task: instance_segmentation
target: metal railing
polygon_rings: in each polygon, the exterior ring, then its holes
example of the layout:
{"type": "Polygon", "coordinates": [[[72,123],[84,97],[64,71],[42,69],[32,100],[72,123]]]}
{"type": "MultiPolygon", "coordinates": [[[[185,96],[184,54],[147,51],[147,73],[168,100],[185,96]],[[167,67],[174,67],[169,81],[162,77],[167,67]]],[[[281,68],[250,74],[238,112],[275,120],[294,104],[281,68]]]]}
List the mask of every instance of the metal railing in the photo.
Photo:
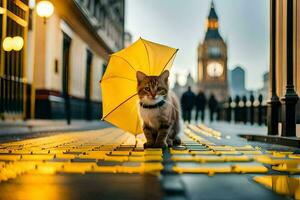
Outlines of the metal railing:
{"type": "Polygon", "coordinates": [[[25,118],[26,114],[27,84],[26,66],[27,52],[27,40],[28,20],[29,12],[28,1],[22,0],[13,0],[15,1],[7,0],[2,0],[0,6],[1,10],[5,11],[0,15],[1,36],[0,61],[0,115],[2,119],[11,118],[25,118]],[[7,37],[14,37],[19,36],[23,38],[24,44],[22,49],[18,51],[13,50],[9,51],[5,51],[2,47],[3,40],[7,37]]]}
{"type": "Polygon", "coordinates": [[[267,105],[263,103],[263,102],[261,97],[256,100],[252,97],[251,100],[247,100],[245,97],[241,98],[240,97],[236,97],[234,102],[230,97],[227,103],[226,101],[224,104],[220,104],[217,111],[217,120],[231,122],[248,124],[255,125],[266,125],[267,123],[267,105]]]}

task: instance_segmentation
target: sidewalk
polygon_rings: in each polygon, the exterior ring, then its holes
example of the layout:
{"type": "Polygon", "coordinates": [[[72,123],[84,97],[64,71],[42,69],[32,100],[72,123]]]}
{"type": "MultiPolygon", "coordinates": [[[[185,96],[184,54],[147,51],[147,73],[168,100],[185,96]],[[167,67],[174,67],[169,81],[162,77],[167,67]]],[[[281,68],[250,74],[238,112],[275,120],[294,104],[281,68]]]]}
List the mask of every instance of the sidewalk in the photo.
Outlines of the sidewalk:
{"type": "Polygon", "coordinates": [[[246,124],[241,123],[235,124],[236,123],[218,122],[214,122],[212,123],[204,123],[208,126],[216,130],[220,131],[224,133],[224,139],[236,139],[232,141],[236,141],[237,137],[241,137],[246,139],[249,141],[260,142],[272,144],[276,144],[294,147],[300,147],[300,138],[298,137],[286,137],[275,135],[268,135],[267,132],[267,128],[266,126],[262,126],[246,124]]]}
{"type": "Polygon", "coordinates": [[[240,123],[231,123],[220,121],[216,121],[218,122],[208,123],[204,123],[208,126],[219,131],[221,131],[225,134],[232,135],[246,135],[244,134],[251,135],[267,135],[267,126],[262,125],[264,126],[255,125],[240,123]]]}
{"type": "Polygon", "coordinates": [[[72,120],[69,126],[65,120],[29,120],[25,121],[19,120],[14,121],[0,121],[0,138],[9,137],[14,137],[12,136],[21,137],[30,137],[36,134],[46,133],[63,132],[76,131],[91,130],[104,128],[109,126],[109,124],[100,120],[94,121],[78,120],[72,120]]]}
{"type": "Polygon", "coordinates": [[[299,149],[277,145],[273,145],[248,141],[233,134],[229,140],[227,130],[219,132],[201,124],[190,124],[185,127],[182,137],[182,145],[167,149],[143,149],[143,142],[133,135],[116,128],[107,128],[99,130],[83,131],[72,133],[53,134],[43,137],[0,144],[0,199],[42,199],[46,196],[50,199],[64,198],[69,199],[114,199],[118,200],[135,199],[191,200],[204,199],[258,199],[271,200],[300,199],[299,193],[300,169],[299,149]]]}

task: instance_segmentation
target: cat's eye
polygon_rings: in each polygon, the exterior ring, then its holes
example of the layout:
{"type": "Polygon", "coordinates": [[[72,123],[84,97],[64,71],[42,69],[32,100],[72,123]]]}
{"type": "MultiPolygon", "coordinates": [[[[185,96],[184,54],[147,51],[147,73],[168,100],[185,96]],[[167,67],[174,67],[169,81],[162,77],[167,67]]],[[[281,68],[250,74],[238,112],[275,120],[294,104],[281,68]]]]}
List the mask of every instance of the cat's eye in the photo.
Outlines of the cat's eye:
{"type": "Polygon", "coordinates": [[[158,87],[157,89],[158,91],[162,91],[164,89],[162,87],[158,87]]]}
{"type": "Polygon", "coordinates": [[[150,88],[148,87],[143,88],[147,91],[150,91],[150,88]]]}

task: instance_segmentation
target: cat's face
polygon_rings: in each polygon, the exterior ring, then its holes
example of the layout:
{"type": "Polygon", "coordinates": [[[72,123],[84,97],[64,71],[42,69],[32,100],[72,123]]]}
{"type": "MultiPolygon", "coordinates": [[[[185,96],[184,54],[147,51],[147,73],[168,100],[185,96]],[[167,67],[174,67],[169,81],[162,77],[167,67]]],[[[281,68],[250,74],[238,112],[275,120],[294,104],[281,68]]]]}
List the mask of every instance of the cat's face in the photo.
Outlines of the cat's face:
{"type": "Polygon", "coordinates": [[[137,87],[138,96],[139,96],[141,102],[149,104],[154,104],[164,99],[168,92],[169,87],[168,84],[169,70],[165,70],[160,76],[148,76],[143,73],[138,71],[136,74],[138,84],[137,87]]]}

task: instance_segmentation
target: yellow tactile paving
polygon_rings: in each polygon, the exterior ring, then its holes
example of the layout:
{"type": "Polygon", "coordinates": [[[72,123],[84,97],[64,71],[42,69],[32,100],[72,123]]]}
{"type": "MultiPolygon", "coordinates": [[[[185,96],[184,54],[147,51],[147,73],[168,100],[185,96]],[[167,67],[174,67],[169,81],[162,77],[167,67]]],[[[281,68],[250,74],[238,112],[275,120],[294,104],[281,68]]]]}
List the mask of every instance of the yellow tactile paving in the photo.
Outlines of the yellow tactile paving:
{"type": "Polygon", "coordinates": [[[24,161],[28,160],[29,161],[41,161],[50,160],[54,159],[54,155],[49,154],[43,155],[31,155],[24,154],[20,156],[22,157],[21,158],[20,160],[24,161]]]}
{"type": "Polygon", "coordinates": [[[56,172],[69,173],[78,173],[83,174],[87,171],[91,170],[92,168],[96,166],[96,163],[92,162],[88,163],[65,163],[59,168],[58,168],[56,172]]]}
{"type": "Polygon", "coordinates": [[[189,152],[189,150],[175,150],[172,148],[170,148],[170,153],[173,154],[188,154],[189,152]]]}
{"type": "Polygon", "coordinates": [[[210,175],[214,175],[216,173],[230,173],[231,171],[231,166],[227,165],[229,166],[206,166],[188,167],[174,166],[172,170],[180,174],[185,173],[204,173],[210,175]]]}
{"type": "MultiPolygon", "coordinates": [[[[140,174],[149,173],[158,174],[163,168],[163,153],[162,149],[143,149],[143,144],[146,139],[142,136],[135,136],[115,128],[109,128],[98,131],[91,131],[63,134],[2,144],[0,144],[0,182],[14,178],[24,173],[52,174],[59,173],[77,173],[81,174],[90,173],[135,173],[140,174]]],[[[271,165],[273,170],[289,173],[300,173],[300,156],[292,152],[272,151],[265,151],[258,147],[254,147],[250,145],[240,146],[232,146],[216,144],[212,142],[223,137],[221,133],[213,130],[202,125],[192,125],[184,129],[181,148],[169,148],[170,158],[174,165],[172,169],[174,173],[201,173],[212,175],[219,173],[267,173],[268,169],[265,165],[271,165]]]]}
{"type": "Polygon", "coordinates": [[[144,149],[145,155],[162,155],[162,149],[145,149],[145,151],[144,149]]]}
{"type": "Polygon", "coordinates": [[[289,153],[288,158],[295,159],[300,159],[300,155],[298,154],[290,154],[289,153]]]}
{"type": "Polygon", "coordinates": [[[232,172],[241,173],[264,173],[268,172],[268,169],[264,166],[261,164],[248,164],[250,163],[244,164],[244,163],[242,164],[236,164],[232,165],[232,172]]]}
{"type": "Polygon", "coordinates": [[[88,169],[86,172],[99,173],[117,173],[117,166],[96,166],[92,167],[89,171],[88,169]]]}
{"type": "Polygon", "coordinates": [[[137,162],[152,162],[154,161],[159,162],[163,161],[163,157],[160,155],[146,155],[144,156],[130,156],[128,157],[128,161],[137,162]]]}
{"type": "Polygon", "coordinates": [[[236,151],[238,152],[245,155],[259,155],[263,154],[263,152],[256,150],[251,150],[247,151],[236,151]]]}
{"type": "Polygon", "coordinates": [[[0,155],[0,161],[16,161],[21,159],[21,155],[13,155],[7,154],[4,154],[0,155]]]}
{"type": "Polygon", "coordinates": [[[113,151],[112,150],[111,155],[126,156],[129,156],[131,152],[132,151],[113,151]]]}
{"type": "Polygon", "coordinates": [[[237,155],[241,154],[237,151],[233,150],[228,150],[230,151],[215,151],[215,154],[218,155],[237,155]]]}
{"type": "Polygon", "coordinates": [[[73,159],[74,159],[76,155],[72,154],[55,154],[54,158],[59,159],[70,159],[68,160],[73,159]]]}
{"type": "Polygon", "coordinates": [[[104,156],[104,160],[107,161],[112,161],[123,162],[128,161],[128,156],[106,156],[108,155],[104,156]]]}
{"type": "Polygon", "coordinates": [[[259,156],[254,156],[254,160],[258,162],[260,162],[266,164],[273,165],[277,165],[287,163],[300,163],[300,160],[294,159],[282,158],[274,157],[267,155],[257,155],[259,156]]]}
{"type": "Polygon", "coordinates": [[[132,151],[131,154],[131,156],[144,156],[145,154],[145,152],[143,151],[132,151]]]}
{"type": "Polygon", "coordinates": [[[253,160],[248,156],[243,155],[239,155],[237,156],[223,156],[225,162],[247,162],[253,160]]]}

